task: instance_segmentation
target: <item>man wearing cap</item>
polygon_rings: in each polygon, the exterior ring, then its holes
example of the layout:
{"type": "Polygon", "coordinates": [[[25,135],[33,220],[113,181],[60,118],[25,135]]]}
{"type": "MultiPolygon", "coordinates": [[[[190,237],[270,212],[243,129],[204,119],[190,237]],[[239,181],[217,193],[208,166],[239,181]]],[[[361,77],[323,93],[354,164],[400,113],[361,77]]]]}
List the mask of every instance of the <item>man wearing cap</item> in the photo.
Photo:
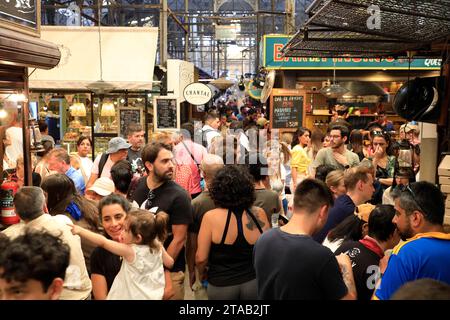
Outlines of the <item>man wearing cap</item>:
{"type": "Polygon", "coordinates": [[[92,186],[96,180],[100,177],[106,177],[111,179],[110,171],[113,165],[118,161],[126,159],[128,154],[128,148],[132,145],[128,143],[127,144],[126,140],[120,137],[115,137],[110,140],[108,146],[106,153],[101,154],[97,156],[94,162],[90,178],[87,184],[88,188],[92,186]]]}
{"type": "Polygon", "coordinates": [[[106,177],[100,177],[95,181],[93,185],[86,190],[86,198],[87,198],[94,201],[99,201],[105,197],[115,192],[115,187],[114,182],[110,179],[106,177]]]}
{"type": "Polygon", "coordinates": [[[396,227],[392,220],[395,214],[395,208],[391,205],[379,205],[372,210],[361,210],[357,213],[358,217],[364,222],[363,229],[368,228],[368,234],[362,239],[358,241],[344,241],[342,245],[335,251],[335,256],[343,253],[348,255],[351,259],[358,300],[370,300],[377,280],[379,276],[379,262],[384,256],[385,251],[393,248],[400,240],[396,227]]]}

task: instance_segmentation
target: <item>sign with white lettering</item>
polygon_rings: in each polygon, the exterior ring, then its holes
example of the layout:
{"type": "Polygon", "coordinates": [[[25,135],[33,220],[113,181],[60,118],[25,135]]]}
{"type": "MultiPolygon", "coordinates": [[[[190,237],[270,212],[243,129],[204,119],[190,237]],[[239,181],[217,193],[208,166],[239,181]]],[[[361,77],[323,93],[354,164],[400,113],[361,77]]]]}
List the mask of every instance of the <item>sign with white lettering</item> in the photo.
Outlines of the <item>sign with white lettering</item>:
{"type": "Polygon", "coordinates": [[[158,96],[153,98],[153,104],[154,110],[153,114],[154,118],[154,131],[167,130],[171,131],[179,129],[180,125],[180,104],[179,100],[173,97],[165,96],[158,96]]]}
{"type": "Polygon", "coordinates": [[[132,124],[134,123],[142,125],[143,111],[141,108],[129,107],[122,107],[120,108],[119,109],[119,135],[122,137],[127,138],[128,131],[128,127],[132,124]]]}
{"type": "Polygon", "coordinates": [[[196,105],[203,105],[207,103],[211,100],[212,96],[212,92],[210,88],[206,85],[202,83],[192,83],[188,85],[184,88],[183,95],[185,99],[185,100],[191,104],[196,105]]]}
{"type": "Polygon", "coordinates": [[[304,98],[298,90],[290,89],[273,89],[270,102],[270,123],[272,129],[294,129],[294,130],[303,125],[303,102],[304,98]]]}
{"type": "Polygon", "coordinates": [[[40,17],[40,0],[0,0],[0,26],[3,26],[7,28],[35,35],[39,35],[40,17]]]}

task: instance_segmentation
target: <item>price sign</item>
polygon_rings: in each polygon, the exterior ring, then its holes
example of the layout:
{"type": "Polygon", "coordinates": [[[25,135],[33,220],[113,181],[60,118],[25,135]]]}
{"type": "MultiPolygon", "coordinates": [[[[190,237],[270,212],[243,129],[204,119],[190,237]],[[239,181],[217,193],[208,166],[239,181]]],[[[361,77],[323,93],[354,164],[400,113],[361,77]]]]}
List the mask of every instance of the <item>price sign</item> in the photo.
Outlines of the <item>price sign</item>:
{"type": "Polygon", "coordinates": [[[276,89],[272,92],[271,103],[271,128],[276,129],[293,129],[302,126],[303,118],[303,101],[304,97],[299,94],[297,90],[285,90],[281,89],[277,90],[276,89]]]}

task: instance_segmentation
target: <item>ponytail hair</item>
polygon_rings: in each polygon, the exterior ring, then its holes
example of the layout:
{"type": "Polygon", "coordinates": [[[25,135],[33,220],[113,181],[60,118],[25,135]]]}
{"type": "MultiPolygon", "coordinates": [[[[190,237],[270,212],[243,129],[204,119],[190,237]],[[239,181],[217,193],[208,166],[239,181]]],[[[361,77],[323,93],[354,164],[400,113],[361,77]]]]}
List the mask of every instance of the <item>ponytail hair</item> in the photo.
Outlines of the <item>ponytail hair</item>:
{"type": "Polygon", "coordinates": [[[128,227],[134,237],[141,236],[142,240],[141,244],[148,245],[150,249],[159,250],[159,246],[155,240],[164,241],[167,235],[167,226],[169,218],[168,214],[164,212],[159,212],[155,215],[146,210],[140,209],[134,209],[127,215],[127,219],[129,224],[128,227]]]}

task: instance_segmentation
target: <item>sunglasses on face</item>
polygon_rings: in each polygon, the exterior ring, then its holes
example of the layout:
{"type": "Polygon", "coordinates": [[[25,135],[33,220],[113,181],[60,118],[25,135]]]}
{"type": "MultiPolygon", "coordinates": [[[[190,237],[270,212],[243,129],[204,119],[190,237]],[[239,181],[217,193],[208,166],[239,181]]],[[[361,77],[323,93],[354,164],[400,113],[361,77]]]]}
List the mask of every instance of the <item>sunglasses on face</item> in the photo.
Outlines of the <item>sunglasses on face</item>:
{"type": "Polygon", "coordinates": [[[145,209],[148,210],[152,207],[152,201],[155,197],[155,195],[152,190],[149,190],[147,197],[147,201],[145,205],[145,209]]]}

